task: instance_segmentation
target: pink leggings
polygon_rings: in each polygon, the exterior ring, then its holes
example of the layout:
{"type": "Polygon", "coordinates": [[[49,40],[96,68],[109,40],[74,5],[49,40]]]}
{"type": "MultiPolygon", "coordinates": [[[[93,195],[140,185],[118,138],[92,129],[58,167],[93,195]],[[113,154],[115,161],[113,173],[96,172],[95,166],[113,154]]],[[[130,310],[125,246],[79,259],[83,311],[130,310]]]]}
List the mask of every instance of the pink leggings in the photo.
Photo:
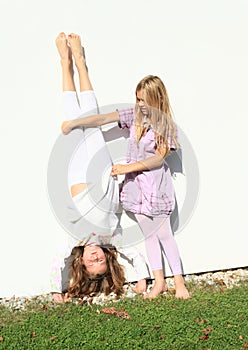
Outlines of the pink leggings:
{"type": "Polygon", "coordinates": [[[182,270],[181,261],[179,254],[178,248],[176,242],[172,233],[170,222],[170,218],[156,218],[150,217],[140,214],[135,214],[136,218],[145,238],[145,243],[147,255],[152,271],[162,269],[162,251],[164,251],[173,275],[178,275],[182,274],[182,270]]]}

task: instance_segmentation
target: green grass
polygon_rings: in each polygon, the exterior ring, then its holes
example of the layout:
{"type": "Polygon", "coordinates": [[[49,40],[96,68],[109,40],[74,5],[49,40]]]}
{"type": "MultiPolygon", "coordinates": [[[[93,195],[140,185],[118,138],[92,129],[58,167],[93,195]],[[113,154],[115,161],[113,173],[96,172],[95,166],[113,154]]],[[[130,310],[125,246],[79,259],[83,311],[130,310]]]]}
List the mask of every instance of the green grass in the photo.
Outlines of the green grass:
{"type": "Polygon", "coordinates": [[[102,349],[125,350],[138,349],[147,350],[151,349],[158,350],[191,350],[198,349],[205,350],[209,349],[213,350],[248,349],[248,283],[244,283],[242,286],[231,289],[215,288],[196,288],[191,286],[191,300],[177,300],[171,295],[163,296],[151,301],[138,296],[134,299],[127,299],[103,306],[95,305],[77,305],[73,303],[55,306],[51,304],[44,305],[30,304],[26,311],[11,311],[4,309],[0,309],[0,349],[13,350],[26,350],[30,349],[41,350],[61,350],[102,349]],[[123,318],[113,314],[104,314],[104,308],[114,307],[118,311],[125,311],[131,318],[123,318]]]}

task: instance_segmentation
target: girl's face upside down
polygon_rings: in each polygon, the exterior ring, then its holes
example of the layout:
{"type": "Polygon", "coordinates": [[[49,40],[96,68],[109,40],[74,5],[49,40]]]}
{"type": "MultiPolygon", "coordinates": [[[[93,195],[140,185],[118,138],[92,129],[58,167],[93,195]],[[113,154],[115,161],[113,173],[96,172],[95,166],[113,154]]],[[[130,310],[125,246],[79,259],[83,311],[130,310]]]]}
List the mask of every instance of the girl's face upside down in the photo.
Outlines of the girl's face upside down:
{"type": "Polygon", "coordinates": [[[85,266],[90,275],[94,276],[100,274],[100,275],[104,274],[107,270],[107,264],[106,257],[101,247],[92,245],[88,245],[90,246],[85,246],[83,255],[82,260],[82,262],[85,266]]]}

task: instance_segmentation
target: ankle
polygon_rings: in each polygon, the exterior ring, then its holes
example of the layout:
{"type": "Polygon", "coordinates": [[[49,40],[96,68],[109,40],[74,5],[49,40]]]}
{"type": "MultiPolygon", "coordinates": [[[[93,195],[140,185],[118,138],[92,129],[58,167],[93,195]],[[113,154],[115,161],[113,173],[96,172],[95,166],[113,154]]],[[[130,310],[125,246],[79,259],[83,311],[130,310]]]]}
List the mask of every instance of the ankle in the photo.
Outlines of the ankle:
{"type": "Polygon", "coordinates": [[[84,57],[80,55],[81,56],[76,57],[75,60],[75,64],[78,69],[86,69],[86,63],[84,57]]]}
{"type": "Polygon", "coordinates": [[[60,62],[62,66],[72,66],[73,62],[71,58],[67,57],[62,57],[64,58],[61,58],[60,62]]]}
{"type": "Polygon", "coordinates": [[[163,279],[158,279],[156,280],[155,278],[154,285],[163,287],[165,284],[166,284],[164,279],[162,280],[163,279]]]}
{"type": "Polygon", "coordinates": [[[175,287],[185,285],[184,279],[182,275],[175,275],[174,277],[174,281],[175,287]]]}

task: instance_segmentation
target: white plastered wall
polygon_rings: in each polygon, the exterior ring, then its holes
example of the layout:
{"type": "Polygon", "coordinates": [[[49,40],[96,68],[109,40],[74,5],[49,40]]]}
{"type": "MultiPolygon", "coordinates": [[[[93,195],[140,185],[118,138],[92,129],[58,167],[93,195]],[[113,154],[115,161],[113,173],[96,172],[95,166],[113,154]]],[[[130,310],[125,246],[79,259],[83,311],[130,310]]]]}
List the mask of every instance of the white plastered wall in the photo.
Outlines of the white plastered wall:
{"type": "MultiPolygon", "coordinates": [[[[59,60],[54,43],[55,37],[60,31],[79,33],[83,38],[91,77],[100,106],[116,103],[134,102],[134,90],[138,81],[147,74],[159,75],[167,86],[176,121],[189,139],[197,158],[200,175],[200,189],[197,203],[190,219],[176,237],[182,257],[185,273],[192,273],[247,266],[247,224],[246,215],[247,183],[246,138],[248,62],[247,33],[247,0],[171,1],[167,0],[143,1],[86,0],[35,2],[30,0],[16,1],[0,0],[1,56],[0,74],[1,80],[1,191],[0,297],[38,294],[49,290],[49,265],[57,243],[64,234],[49,205],[46,185],[47,165],[51,150],[60,133],[60,125],[63,119],[63,109],[60,91],[61,83],[59,60]]],[[[183,200],[182,193],[187,185],[186,177],[179,175],[175,184],[180,206],[183,200]]]]}

